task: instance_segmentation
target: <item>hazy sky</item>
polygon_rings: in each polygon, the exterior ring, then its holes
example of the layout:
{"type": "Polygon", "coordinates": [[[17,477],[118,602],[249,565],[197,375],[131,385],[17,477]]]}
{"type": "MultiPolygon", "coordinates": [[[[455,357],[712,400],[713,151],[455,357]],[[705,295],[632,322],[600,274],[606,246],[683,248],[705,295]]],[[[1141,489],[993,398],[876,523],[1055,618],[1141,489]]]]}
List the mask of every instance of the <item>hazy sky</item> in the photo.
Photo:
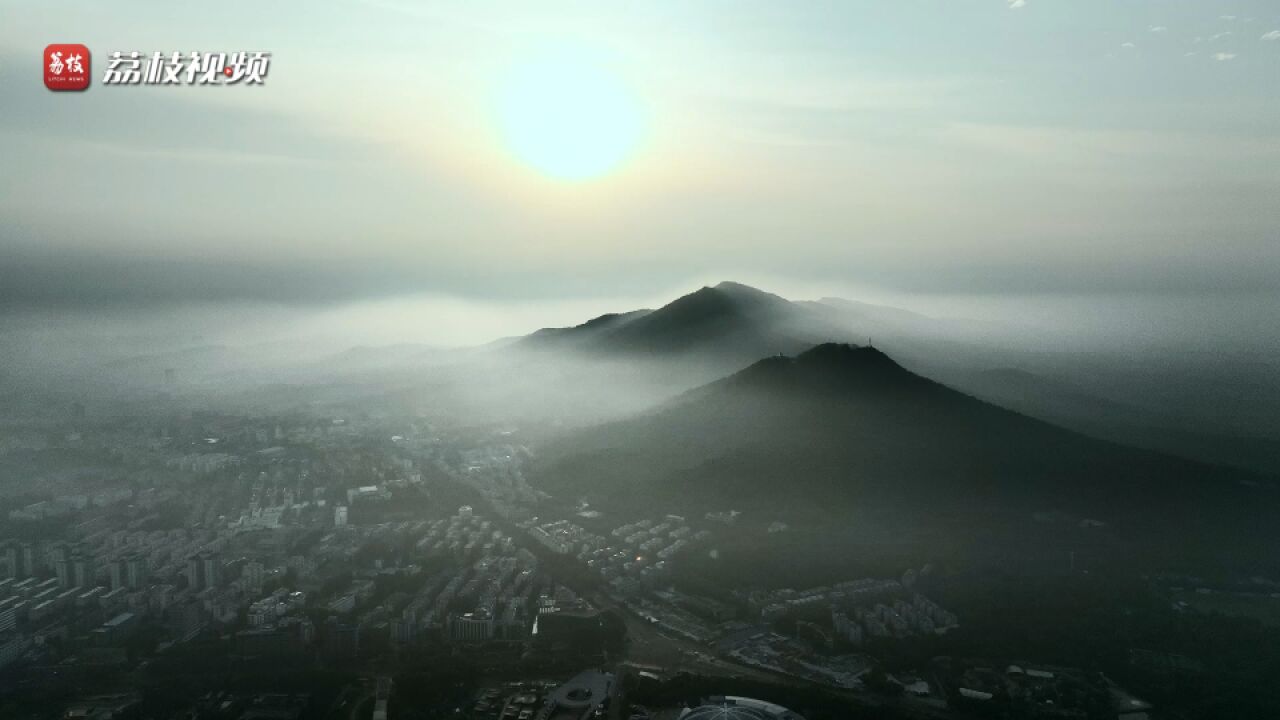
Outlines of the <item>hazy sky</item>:
{"type": "MultiPolygon", "coordinates": [[[[1274,1],[1006,0],[851,2],[430,3],[402,0],[320,3],[1,2],[0,34],[0,312],[138,302],[153,310],[192,302],[255,301],[373,305],[401,295],[424,294],[462,307],[541,303],[567,317],[586,305],[655,298],[706,278],[768,279],[784,291],[866,290],[883,296],[1054,296],[1206,299],[1215,308],[1231,297],[1275,299],[1280,271],[1280,9],[1274,1]],[[503,133],[502,88],[549,52],[566,51],[609,76],[634,104],[639,140],[613,173],[582,183],[553,179],[522,162],[503,133]],[[261,87],[103,87],[100,76],[111,51],[266,51],[274,53],[268,81],[261,87]],[[41,84],[41,50],[51,42],[84,42],[94,53],[93,86],[85,93],[53,93],[41,84]]],[[[518,329],[532,319],[484,323],[484,333],[518,329]]]]}

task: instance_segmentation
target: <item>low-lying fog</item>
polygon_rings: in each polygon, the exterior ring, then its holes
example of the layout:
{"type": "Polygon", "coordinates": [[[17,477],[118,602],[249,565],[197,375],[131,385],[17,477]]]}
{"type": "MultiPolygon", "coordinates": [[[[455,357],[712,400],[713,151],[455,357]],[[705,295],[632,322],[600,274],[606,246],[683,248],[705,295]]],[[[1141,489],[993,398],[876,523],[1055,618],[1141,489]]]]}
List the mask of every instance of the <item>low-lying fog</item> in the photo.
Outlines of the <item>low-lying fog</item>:
{"type": "MultiPolygon", "coordinates": [[[[313,305],[222,302],[149,307],[137,303],[109,307],[12,307],[0,317],[3,390],[15,405],[61,395],[64,402],[79,394],[119,399],[134,393],[200,393],[201,402],[226,403],[259,385],[359,386],[366,395],[423,388],[425,400],[433,394],[460,402],[468,396],[498,415],[506,404],[516,416],[535,404],[548,414],[574,413],[574,404],[556,405],[565,378],[577,377],[578,392],[599,391],[586,419],[629,412],[716,377],[718,365],[678,378],[640,369],[620,373],[617,359],[605,370],[597,361],[551,353],[524,367],[520,378],[512,378],[509,363],[519,348],[508,340],[548,326],[573,326],[604,313],[659,307],[705,283],[694,281],[647,297],[535,298],[524,302],[423,295],[313,305]]],[[[1274,359],[1280,340],[1280,299],[1264,296],[918,296],[866,288],[807,286],[766,279],[751,284],[794,301],[838,297],[885,307],[872,308],[873,322],[850,322],[846,335],[829,340],[875,343],[915,371],[982,395],[984,372],[1026,371],[1067,396],[1142,408],[1142,422],[1217,432],[1279,437],[1280,373],[1274,359]]]]}

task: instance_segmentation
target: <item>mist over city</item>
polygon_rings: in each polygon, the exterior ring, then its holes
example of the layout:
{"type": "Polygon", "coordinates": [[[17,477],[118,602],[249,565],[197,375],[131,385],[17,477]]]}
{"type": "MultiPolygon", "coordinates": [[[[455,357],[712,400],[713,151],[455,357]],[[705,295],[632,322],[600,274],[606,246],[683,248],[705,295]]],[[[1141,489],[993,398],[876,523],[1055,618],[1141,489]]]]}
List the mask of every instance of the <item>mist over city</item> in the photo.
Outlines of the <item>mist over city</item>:
{"type": "Polygon", "coordinates": [[[900,3],[421,3],[363,0],[324,5],[224,3],[209,13],[137,2],[11,7],[0,27],[0,572],[0,718],[83,720],[820,720],[852,718],[1200,719],[1275,716],[1280,704],[1280,201],[1280,13],[1262,0],[1193,3],[1026,0],[900,3]]]}

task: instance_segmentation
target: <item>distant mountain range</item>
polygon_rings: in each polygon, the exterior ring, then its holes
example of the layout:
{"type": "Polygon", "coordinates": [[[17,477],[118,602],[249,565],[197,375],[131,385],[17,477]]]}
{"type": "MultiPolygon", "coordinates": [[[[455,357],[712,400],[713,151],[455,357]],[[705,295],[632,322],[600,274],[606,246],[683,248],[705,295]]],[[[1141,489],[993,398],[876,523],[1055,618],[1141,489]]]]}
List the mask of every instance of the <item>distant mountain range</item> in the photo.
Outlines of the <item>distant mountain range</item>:
{"type": "Polygon", "coordinates": [[[936,347],[948,342],[939,322],[898,309],[834,299],[799,303],[737,282],[724,282],[686,294],[655,310],[645,309],[601,316],[574,327],[541,329],[502,348],[502,358],[515,364],[525,390],[514,390],[509,396],[545,397],[548,387],[555,386],[554,397],[547,398],[539,407],[560,408],[566,415],[608,420],[637,410],[742,369],[767,356],[798,353],[825,342],[867,342],[871,330],[881,331],[902,346],[910,332],[923,332],[936,347]],[[555,383],[565,367],[572,367],[570,386],[562,387],[555,383]]]}
{"type": "MultiPolygon", "coordinates": [[[[557,394],[558,408],[597,407],[608,410],[597,417],[640,410],[645,403],[632,398],[670,396],[727,375],[773,354],[795,355],[822,343],[876,344],[909,368],[985,400],[1095,436],[1211,462],[1280,473],[1280,441],[1206,423],[1194,430],[1181,426],[1157,410],[1114,400],[1063,380],[1009,365],[1017,361],[1038,362],[1044,358],[1000,345],[1001,333],[977,321],[936,319],[897,308],[833,298],[797,302],[732,281],[689,293],[658,309],[604,315],[574,327],[542,329],[503,347],[516,362],[537,367],[538,359],[556,356],[561,363],[571,358],[583,363],[573,374],[581,381],[557,394]],[[611,402],[612,392],[622,392],[628,384],[643,392],[619,403],[611,402]],[[590,388],[591,398],[580,403],[573,399],[576,391],[590,388]]],[[[527,377],[542,379],[546,374],[535,371],[527,377]]]]}
{"type": "MultiPolygon", "coordinates": [[[[948,344],[987,326],[973,321],[939,320],[897,308],[828,297],[817,301],[794,301],[739,283],[727,281],[686,294],[656,310],[645,309],[601,316],[575,327],[542,329],[520,340],[515,346],[522,349],[570,349],[605,354],[672,356],[702,354],[724,358],[749,358],[749,362],[770,354],[799,352],[822,342],[843,341],[865,342],[870,338],[893,338],[897,343],[908,337],[948,344]]],[[[982,350],[975,344],[972,351],[982,350]]]]}
{"type": "Polygon", "coordinates": [[[705,287],[683,296],[656,310],[642,310],[601,316],[576,327],[540,330],[525,338],[516,348],[570,350],[602,356],[661,359],[696,358],[730,364],[751,361],[773,353],[797,351],[836,336],[844,337],[851,332],[815,308],[791,302],[779,296],[734,282],[723,282],[713,287],[705,287]]]}
{"type": "Polygon", "coordinates": [[[796,355],[823,343],[875,344],[907,369],[989,402],[1096,437],[1262,472],[1280,473],[1280,430],[1252,421],[1233,423],[1230,408],[1248,394],[1255,407],[1280,390],[1263,382],[1266,368],[1203,369],[1192,375],[1172,368],[1173,357],[1106,356],[1105,348],[1073,349],[1059,337],[1055,352],[1029,350],[1037,345],[1009,339],[1043,330],[1010,328],[974,321],[929,317],[901,309],[835,298],[796,302],[736,282],[724,282],[686,294],[659,308],[606,314],[573,327],[550,328],[472,348],[446,349],[412,345],[354,348],[335,353],[284,342],[250,346],[200,346],[159,353],[141,353],[122,345],[105,354],[75,348],[52,354],[31,373],[70,398],[98,389],[202,394],[203,401],[237,407],[290,406],[303,396],[336,406],[429,408],[476,422],[498,421],[549,432],[627,417],[777,354],[796,355]],[[174,368],[175,386],[160,385],[167,369],[174,368]]]}

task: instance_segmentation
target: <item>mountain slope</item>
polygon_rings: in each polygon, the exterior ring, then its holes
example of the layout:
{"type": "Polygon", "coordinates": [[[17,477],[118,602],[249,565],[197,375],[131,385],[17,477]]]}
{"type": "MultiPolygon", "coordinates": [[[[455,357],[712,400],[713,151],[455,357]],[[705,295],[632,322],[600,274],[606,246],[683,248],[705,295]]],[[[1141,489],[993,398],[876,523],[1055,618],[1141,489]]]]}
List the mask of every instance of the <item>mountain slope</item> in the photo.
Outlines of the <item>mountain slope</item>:
{"type": "Polygon", "coordinates": [[[771,357],[729,377],[690,392],[642,416],[580,432],[543,449],[531,475],[548,491],[561,496],[584,496],[602,506],[614,508],[740,509],[801,516],[838,524],[851,513],[988,518],[994,514],[1025,518],[1044,511],[1099,520],[1138,534],[1175,528],[1221,533],[1225,524],[1261,530],[1259,507],[1274,518],[1275,492],[1256,476],[1099,441],[988,404],[907,371],[876,349],[826,343],[795,357],[771,357]]]}
{"type": "Polygon", "coordinates": [[[1210,420],[1203,420],[1193,429],[1178,426],[1169,414],[1116,401],[1085,390],[1074,384],[1014,368],[1000,368],[958,376],[955,383],[976,396],[1002,406],[1096,437],[1104,437],[1123,444],[1172,453],[1218,465],[1224,465],[1270,474],[1280,473],[1280,440],[1221,426],[1210,420]]]}
{"type": "Polygon", "coordinates": [[[652,312],[646,308],[629,312],[604,314],[579,325],[565,328],[543,328],[520,340],[519,344],[527,349],[542,347],[564,348],[588,343],[613,330],[652,312]]]}

